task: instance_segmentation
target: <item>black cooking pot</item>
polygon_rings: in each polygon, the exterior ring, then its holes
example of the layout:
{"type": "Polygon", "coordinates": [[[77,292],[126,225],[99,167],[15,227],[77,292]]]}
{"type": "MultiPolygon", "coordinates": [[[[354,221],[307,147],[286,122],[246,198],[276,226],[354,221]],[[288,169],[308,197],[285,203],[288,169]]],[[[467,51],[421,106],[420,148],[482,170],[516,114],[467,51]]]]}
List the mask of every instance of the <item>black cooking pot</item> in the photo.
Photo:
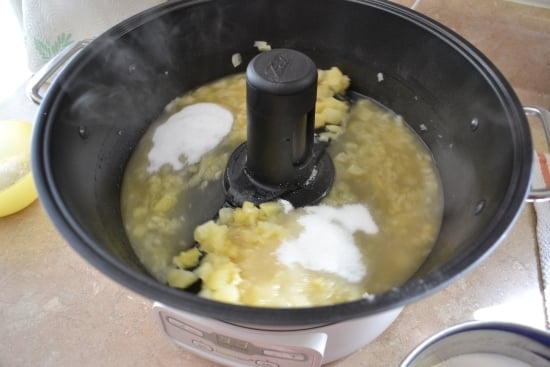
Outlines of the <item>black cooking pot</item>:
{"type": "Polygon", "coordinates": [[[532,155],[530,131],[522,109],[511,87],[489,60],[458,35],[432,20],[406,8],[381,0],[274,0],[172,1],[144,12],[114,27],[93,41],[70,62],[52,84],[40,108],[34,131],[32,160],[34,175],[42,203],[64,237],[81,255],[114,280],[147,297],[185,311],[223,320],[265,325],[323,324],[370,315],[401,306],[428,295],[445,286],[483,259],[507,233],[521,209],[530,184],[532,155]],[[353,90],[372,97],[404,117],[432,151],[440,173],[444,192],[444,216],[440,234],[431,254],[415,275],[403,285],[376,297],[331,306],[284,309],[259,308],[229,305],[205,299],[161,284],[148,274],[132,250],[121,221],[120,188],[125,166],[141,136],[173,98],[214,79],[244,70],[248,62],[258,51],[253,45],[256,40],[267,40],[273,47],[299,50],[311,57],[320,69],[336,65],[351,77],[353,90]],[[231,63],[232,54],[239,52],[244,62],[236,68],[231,63]]]}

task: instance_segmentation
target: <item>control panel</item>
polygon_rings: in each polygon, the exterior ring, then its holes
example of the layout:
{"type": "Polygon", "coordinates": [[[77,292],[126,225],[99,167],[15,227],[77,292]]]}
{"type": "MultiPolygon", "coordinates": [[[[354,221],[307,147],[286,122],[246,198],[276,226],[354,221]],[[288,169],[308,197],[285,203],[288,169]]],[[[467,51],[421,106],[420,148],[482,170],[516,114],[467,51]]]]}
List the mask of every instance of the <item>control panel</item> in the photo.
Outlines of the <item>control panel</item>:
{"type": "Polygon", "coordinates": [[[162,329],[173,342],[203,357],[228,366],[281,367],[316,367],[321,366],[327,339],[327,335],[323,333],[305,330],[287,331],[260,330],[239,325],[231,324],[221,321],[202,317],[173,309],[159,303],[155,303],[153,308],[162,329]]]}

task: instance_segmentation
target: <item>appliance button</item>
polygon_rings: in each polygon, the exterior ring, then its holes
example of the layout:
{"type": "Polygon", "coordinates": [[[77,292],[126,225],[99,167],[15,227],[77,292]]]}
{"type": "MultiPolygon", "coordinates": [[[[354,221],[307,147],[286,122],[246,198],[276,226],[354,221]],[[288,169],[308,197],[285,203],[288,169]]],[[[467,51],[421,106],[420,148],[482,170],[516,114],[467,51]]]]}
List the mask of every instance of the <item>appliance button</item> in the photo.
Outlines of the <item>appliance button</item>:
{"type": "Polygon", "coordinates": [[[198,340],[192,340],[192,344],[196,347],[203,350],[210,352],[211,352],[215,349],[213,347],[206,343],[202,341],[198,340]]]}
{"type": "Polygon", "coordinates": [[[278,367],[280,366],[276,363],[268,361],[260,360],[256,360],[255,363],[257,366],[264,367],[278,367]]]}
{"type": "Polygon", "coordinates": [[[263,353],[264,355],[277,358],[293,360],[300,361],[304,361],[307,359],[305,355],[301,353],[290,352],[271,350],[264,350],[263,353]]]}
{"type": "Polygon", "coordinates": [[[238,351],[245,352],[249,350],[250,344],[249,342],[242,340],[223,335],[219,334],[216,335],[216,340],[217,344],[223,347],[238,351]]]}
{"type": "Polygon", "coordinates": [[[192,334],[200,337],[204,336],[203,332],[179,320],[168,316],[167,321],[171,324],[192,334]]]}

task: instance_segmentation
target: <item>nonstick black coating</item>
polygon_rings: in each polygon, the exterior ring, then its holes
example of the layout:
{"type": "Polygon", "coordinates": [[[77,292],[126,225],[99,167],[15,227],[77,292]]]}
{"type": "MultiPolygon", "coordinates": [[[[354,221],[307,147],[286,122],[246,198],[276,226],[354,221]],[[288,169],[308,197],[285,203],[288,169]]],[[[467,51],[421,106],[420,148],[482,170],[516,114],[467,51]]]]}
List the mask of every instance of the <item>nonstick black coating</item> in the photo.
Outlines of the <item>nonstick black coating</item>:
{"type": "MultiPolygon", "coordinates": [[[[147,297],[196,314],[229,321],[261,325],[308,325],[329,323],[373,314],[412,302],[445,286],[482,260],[507,233],[521,209],[530,183],[532,145],[528,125],[517,98],[508,83],[490,62],[466,41],[445,27],[413,11],[385,1],[315,0],[214,0],[170,2],[144,12],[118,25],[96,39],[67,66],[52,85],[41,106],[34,130],[32,159],[34,175],[42,204],[61,233],[78,252],[101,271],[123,285],[147,297]],[[120,186],[126,163],[141,136],[170,100],[200,85],[226,75],[244,71],[247,63],[258,51],[253,45],[256,40],[266,40],[274,47],[296,49],[310,56],[320,69],[336,65],[351,77],[353,90],[373,98],[402,115],[431,149],[442,179],[445,204],[441,232],[430,256],[412,279],[400,287],[372,298],[331,306],[296,309],[272,309],[227,305],[173,289],[157,282],[146,272],[132,250],[122,224],[120,209],[120,186]],[[243,63],[235,69],[230,60],[236,51],[242,55],[243,63]]],[[[200,199],[203,213],[212,212],[206,197],[200,199]]]]}

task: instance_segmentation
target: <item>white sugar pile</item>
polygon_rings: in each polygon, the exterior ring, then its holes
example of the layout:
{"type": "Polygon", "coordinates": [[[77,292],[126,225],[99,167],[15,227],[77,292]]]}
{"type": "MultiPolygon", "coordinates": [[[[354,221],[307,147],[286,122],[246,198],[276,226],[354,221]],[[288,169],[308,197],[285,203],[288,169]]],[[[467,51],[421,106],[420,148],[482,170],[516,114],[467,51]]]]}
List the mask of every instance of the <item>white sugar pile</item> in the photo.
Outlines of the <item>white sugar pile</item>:
{"type": "Polygon", "coordinates": [[[199,162],[203,155],[215,148],[230,131],[233,123],[233,116],[230,111],[215,103],[198,103],[186,107],[169,117],[167,121],[157,127],[152,138],[153,146],[148,155],[149,165],[146,171],[153,173],[159,170],[163,165],[168,164],[172,166],[175,171],[199,162]],[[185,159],[179,159],[183,155],[185,159]]]}
{"type": "Polygon", "coordinates": [[[379,230],[366,205],[351,204],[340,207],[333,207],[324,205],[305,207],[306,214],[298,218],[298,222],[303,226],[303,230],[296,239],[284,242],[280,246],[276,252],[279,262],[287,266],[298,265],[313,271],[323,271],[335,274],[351,282],[359,282],[366,274],[366,267],[362,259],[362,255],[356,245],[353,236],[354,232],[361,231],[367,234],[376,234],[379,230]]]}

